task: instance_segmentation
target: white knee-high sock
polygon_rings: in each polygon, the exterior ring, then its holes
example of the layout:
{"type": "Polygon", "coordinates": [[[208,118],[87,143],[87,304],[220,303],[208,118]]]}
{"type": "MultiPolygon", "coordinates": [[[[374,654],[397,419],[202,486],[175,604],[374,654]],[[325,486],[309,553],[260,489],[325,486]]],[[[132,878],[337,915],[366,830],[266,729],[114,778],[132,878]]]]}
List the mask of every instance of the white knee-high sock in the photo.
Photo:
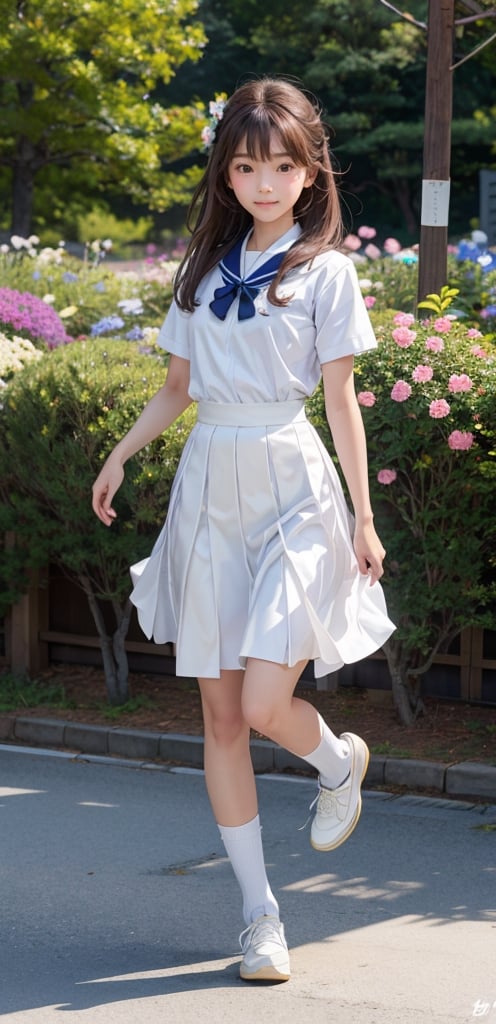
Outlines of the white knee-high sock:
{"type": "Polygon", "coordinates": [[[242,892],[243,904],[243,915],[246,925],[250,924],[260,915],[271,915],[279,917],[279,907],[268,882],[263,853],[259,815],[242,826],[218,826],[224,845],[242,892]]]}
{"type": "Polygon", "coordinates": [[[321,740],[317,748],[302,758],[319,771],[320,781],[323,786],[330,789],[338,788],[346,779],[351,769],[351,755],[348,744],[336,736],[327,725],[319,714],[318,714],[321,733],[321,740]]]}

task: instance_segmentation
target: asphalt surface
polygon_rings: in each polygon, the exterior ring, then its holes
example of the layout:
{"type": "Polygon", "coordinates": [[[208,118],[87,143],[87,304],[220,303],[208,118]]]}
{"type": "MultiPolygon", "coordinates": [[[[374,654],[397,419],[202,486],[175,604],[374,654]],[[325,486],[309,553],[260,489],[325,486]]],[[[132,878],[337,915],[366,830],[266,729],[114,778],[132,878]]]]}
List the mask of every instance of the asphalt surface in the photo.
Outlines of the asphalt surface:
{"type": "Polygon", "coordinates": [[[461,1024],[479,1019],[496,1023],[496,806],[366,791],[361,821],[349,841],[331,854],[311,850],[308,830],[301,831],[316,784],[274,775],[257,779],[268,873],[279,901],[291,951],[293,977],[286,985],[262,986],[240,982],[237,936],[242,927],[238,889],[210,812],[201,771],[155,766],[137,767],[135,763],[2,746],[0,750],[0,1013],[6,1021],[34,1024],[114,1022],[118,1024],[200,1024],[204,1022],[336,1024],[461,1024]]]}

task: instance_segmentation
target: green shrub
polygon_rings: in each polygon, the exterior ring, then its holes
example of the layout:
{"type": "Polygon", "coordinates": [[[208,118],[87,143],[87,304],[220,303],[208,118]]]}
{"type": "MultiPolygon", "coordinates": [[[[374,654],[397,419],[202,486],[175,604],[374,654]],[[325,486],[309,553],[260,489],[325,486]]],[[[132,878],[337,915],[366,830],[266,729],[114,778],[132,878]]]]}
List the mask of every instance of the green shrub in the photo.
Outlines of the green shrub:
{"type": "Polygon", "coordinates": [[[195,414],[190,409],[167,432],[127,463],[126,479],[114,502],[119,518],[109,531],[97,519],[91,509],[91,485],[108,453],[136,419],[145,403],[162,384],[166,373],[163,356],[140,355],[133,343],[96,339],[74,344],[47,354],[42,360],[17,373],[4,391],[0,420],[0,528],[15,532],[15,544],[0,551],[0,600],[4,609],[21,594],[27,568],[56,563],[77,582],[86,593],[101,639],[109,696],[115,704],[127,699],[127,665],[123,646],[131,611],[129,565],[147,555],[165,516],[173,477],[195,414]],[[101,609],[104,601],[115,616],[115,636],[109,636],[101,609]]]}

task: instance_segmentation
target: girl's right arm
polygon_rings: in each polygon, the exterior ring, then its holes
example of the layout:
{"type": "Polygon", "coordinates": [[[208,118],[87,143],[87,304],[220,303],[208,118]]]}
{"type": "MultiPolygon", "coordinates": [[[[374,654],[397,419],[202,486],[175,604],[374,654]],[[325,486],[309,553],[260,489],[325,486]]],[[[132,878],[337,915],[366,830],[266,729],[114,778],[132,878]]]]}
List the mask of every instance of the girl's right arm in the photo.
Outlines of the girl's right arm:
{"type": "Polygon", "coordinates": [[[134,425],[116,446],[108,457],[93,486],[93,497],[92,504],[94,512],[105,525],[110,526],[117,515],[112,506],[113,497],[124,479],[124,465],[127,460],[166,430],[192,402],[188,392],[190,377],[190,361],[171,354],[166,382],[146,405],[134,425]]]}

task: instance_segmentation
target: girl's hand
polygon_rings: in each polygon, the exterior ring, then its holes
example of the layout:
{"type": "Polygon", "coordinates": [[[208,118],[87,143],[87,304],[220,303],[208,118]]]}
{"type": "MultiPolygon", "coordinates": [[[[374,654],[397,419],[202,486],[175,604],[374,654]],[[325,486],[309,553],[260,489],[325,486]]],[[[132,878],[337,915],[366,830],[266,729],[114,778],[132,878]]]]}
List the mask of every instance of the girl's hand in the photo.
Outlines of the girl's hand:
{"type": "Polygon", "coordinates": [[[94,483],[92,491],[93,495],[92,506],[95,513],[98,517],[106,526],[110,526],[117,515],[111,504],[115,494],[120,486],[124,478],[124,470],[122,465],[119,460],[113,459],[111,455],[105,463],[100,473],[94,483]]]}
{"type": "Polygon", "coordinates": [[[354,548],[358,563],[360,572],[365,575],[369,576],[371,586],[383,576],[383,566],[382,564],[386,554],[385,550],[375,530],[373,522],[363,524],[357,524],[355,527],[354,540],[354,548]]]}

